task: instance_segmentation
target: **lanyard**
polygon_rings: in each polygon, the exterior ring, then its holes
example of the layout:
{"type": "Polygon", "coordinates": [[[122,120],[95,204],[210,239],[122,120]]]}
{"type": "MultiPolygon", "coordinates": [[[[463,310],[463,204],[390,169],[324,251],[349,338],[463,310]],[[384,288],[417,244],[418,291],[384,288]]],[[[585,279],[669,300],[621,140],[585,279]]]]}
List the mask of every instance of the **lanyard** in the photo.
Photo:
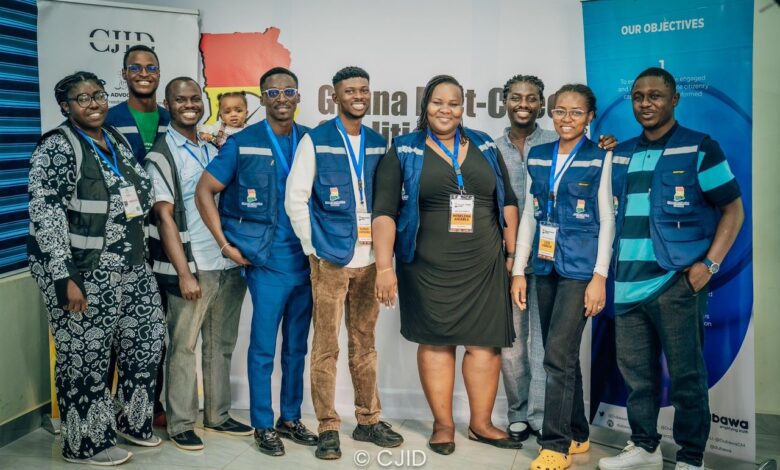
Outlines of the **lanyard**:
{"type": "Polygon", "coordinates": [[[76,129],[82,137],[84,137],[90,144],[92,148],[110,168],[118,178],[124,181],[124,179],[119,170],[117,154],[109,138],[107,133],[103,130],[104,139],[107,147],[111,154],[113,160],[111,160],[95,145],[94,140],[80,129],[76,129]]]}
{"type": "Polygon", "coordinates": [[[555,184],[561,177],[566,170],[568,166],[575,157],[578,151],[587,139],[587,137],[583,136],[574,147],[568,156],[559,172],[557,172],[557,162],[560,140],[555,142],[553,153],[549,181],[549,194],[547,206],[547,219],[549,223],[552,218],[552,213],[555,201],[555,184]]]}
{"type": "Polygon", "coordinates": [[[457,129],[454,138],[454,144],[452,152],[428,129],[428,135],[451,160],[456,175],[458,187],[462,195],[464,192],[464,182],[458,158],[460,137],[459,129],[457,129]]]}
{"type": "Polygon", "coordinates": [[[277,137],[274,133],[270,125],[267,120],[264,120],[265,128],[274,150],[279,157],[279,159],[286,176],[289,176],[290,170],[290,166],[294,158],[296,152],[298,140],[297,128],[294,121],[292,125],[292,133],[291,152],[289,161],[282,151],[277,137]]]}
{"type": "Polygon", "coordinates": [[[361,125],[361,130],[360,134],[361,140],[359,155],[360,156],[356,159],[349,137],[339,117],[336,117],[336,124],[343,137],[358,180],[358,186],[360,197],[360,203],[364,205],[363,173],[363,166],[365,155],[365,134],[364,129],[361,125]]]}
{"type": "MultiPolygon", "coordinates": [[[[189,148],[187,144],[190,141],[186,141],[182,146],[193,159],[205,170],[209,162],[210,158],[208,148],[208,146],[205,146],[206,156],[206,164],[205,166],[199,157],[195,155],[195,153],[189,148]]],[[[171,132],[169,128],[168,133],[173,139],[174,137],[171,132]]]]}

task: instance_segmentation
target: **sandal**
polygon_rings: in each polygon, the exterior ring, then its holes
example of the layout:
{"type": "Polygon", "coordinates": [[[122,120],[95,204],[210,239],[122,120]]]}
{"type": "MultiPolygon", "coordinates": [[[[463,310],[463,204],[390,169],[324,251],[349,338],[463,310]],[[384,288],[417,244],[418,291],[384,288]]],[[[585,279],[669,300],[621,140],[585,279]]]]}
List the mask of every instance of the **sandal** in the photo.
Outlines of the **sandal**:
{"type": "Polygon", "coordinates": [[[561,453],[546,449],[540,449],[539,455],[535,460],[531,462],[530,469],[533,470],[564,470],[572,465],[572,458],[566,454],[561,453]]]}

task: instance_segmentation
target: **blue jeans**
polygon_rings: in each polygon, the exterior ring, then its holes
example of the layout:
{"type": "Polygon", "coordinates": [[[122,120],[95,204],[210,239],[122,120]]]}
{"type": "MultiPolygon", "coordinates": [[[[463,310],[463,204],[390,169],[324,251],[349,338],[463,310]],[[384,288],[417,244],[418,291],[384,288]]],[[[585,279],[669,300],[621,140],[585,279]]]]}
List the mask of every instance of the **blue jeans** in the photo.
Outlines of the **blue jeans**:
{"type": "Polygon", "coordinates": [[[615,316],[617,362],[628,389],[627,412],[632,432],[631,440],[638,446],[652,453],[659,444],[662,436],[657,432],[657,420],[660,406],[661,384],[661,352],[665,355],[671,382],[671,401],[675,411],[673,426],[673,436],[680,449],[677,453],[677,461],[697,466],[701,465],[710,427],[707,374],[703,356],[703,322],[707,307],[707,287],[694,294],[685,274],[680,274],[677,280],[664,292],[654,299],[628,312],[615,316]]]}
{"type": "Polygon", "coordinates": [[[547,374],[542,435],[539,439],[539,443],[542,448],[567,454],[572,440],[583,442],[589,438],[589,426],[585,415],[579,354],[581,339],[587,319],[584,315],[584,293],[589,281],[574,280],[559,276],[553,269],[551,274],[537,276],[537,286],[539,309],[545,353],[544,358],[544,368],[547,374]]]}
{"type": "Polygon", "coordinates": [[[202,337],[202,360],[204,395],[204,424],[208,426],[219,426],[230,418],[229,412],[231,405],[230,374],[232,355],[237,339],[241,308],[246,291],[246,285],[238,267],[220,271],[200,271],[198,277],[202,295],[200,299],[189,301],[173,294],[168,295],[168,311],[167,322],[169,337],[168,354],[166,364],[166,395],[167,431],[172,436],[193,429],[198,413],[198,401],[196,367],[196,346],[198,337],[202,337]]]}
{"type": "Polygon", "coordinates": [[[311,284],[307,283],[300,285],[270,285],[267,281],[262,268],[248,267],[246,271],[246,278],[253,305],[253,313],[248,358],[248,373],[250,389],[250,414],[252,426],[259,429],[273,428],[274,424],[274,414],[272,406],[272,377],[279,327],[281,323],[282,344],[281,349],[281,363],[282,375],[280,397],[280,416],[283,421],[291,421],[300,419],[301,415],[300,409],[303,398],[303,377],[312,310],[311,284]]]}
{"type": "Polygon", "coordinates": [[[527,274],[528,286],[528,309],[522,312],[513,304],[513,322],[517,337],[511,348],[502,348],[502,376],[507,399],[509,423],[520,422],[527,422],[534,431],[541,431],[544,415],[544,398],[546,375],[543,366],[544,352],[536,290],[536,277],[532,274],[527,274]]]}

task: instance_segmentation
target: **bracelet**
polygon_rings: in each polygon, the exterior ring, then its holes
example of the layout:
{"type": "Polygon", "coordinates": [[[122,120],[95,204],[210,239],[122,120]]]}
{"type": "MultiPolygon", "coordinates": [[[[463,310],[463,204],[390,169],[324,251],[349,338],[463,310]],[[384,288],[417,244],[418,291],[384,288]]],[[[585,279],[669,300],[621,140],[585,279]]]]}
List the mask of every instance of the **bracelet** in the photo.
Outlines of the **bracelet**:
{"type": "Polygon", "coordinates": [[[220,248],[220,253],[223,254],[224,254],[223,251],[225,247],[230,246],[230,244],[231,243],[227,242],[220,248]]]}
{"type": "Polygon", "coordinates": [[[506,251],[505,256],[507,259],[514,258],[515,256],[515,252],[507,252],[506,251]]]}
{"type": "Polygon", "coordinates": [[[389,267],[378,271],[377,274],[378,275],[388,271],[392,271],[393,269],[393,267],[389,267]]]}

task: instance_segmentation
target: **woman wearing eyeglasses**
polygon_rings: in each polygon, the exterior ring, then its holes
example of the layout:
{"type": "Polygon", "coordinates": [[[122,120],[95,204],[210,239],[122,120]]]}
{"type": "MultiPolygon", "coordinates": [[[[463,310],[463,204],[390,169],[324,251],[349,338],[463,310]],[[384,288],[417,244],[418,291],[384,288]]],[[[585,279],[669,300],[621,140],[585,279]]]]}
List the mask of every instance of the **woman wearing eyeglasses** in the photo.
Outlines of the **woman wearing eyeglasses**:
{"type": "Polygon", "coordinates": [[[533,147],[528,156],[529,189],[519,228],[511,291],[513,300],[520,309],[526,309],[527,295],[525,269],[530,259],[536,277],[540,317],[545,350],[544,365],[547,375],[540,455],[532,462],[530,469],[561,470],[572,465],[571,455],[586,452],[589,448],[588,422],[585,416],[579,358],[580,341],[587,319],[598,314],[604,307],[606,296],[605,286],[615,230],[611,185],[611,153],[601,149],[584,134],[595,115],[596,99],[592,91],[583,84],[563,85],[556,95],[555,108],[551,110],[555,129],[560,137],[558,141],[533,147]]]}
{"type": "Polygon", "coordinates": [[[484,133],[462,127],[464,90],[453,77],[441,75],[430,80],[424,89],[417,131],[395,138],[393,146],[381,161],[376,173],[372,229],[377,271],[376,296],[381,303],[392,307],[398,289],[401,318],[401,333],[408,340],[418,343],[417,363],[422,386],[434,417],[433,432],[428,443],[431,449],[444,455],[453,453],[455,432],[452,409],[457,346],[466,346],[462,369],[470,406],[469,439],[503,448],[521,448],[523,443],[510,440],[507,434],[492,424],[491,416],[497,391],[501,361],[500,348],[510,346],[514,338],[507,269],[511,269],[514,256],[505,256],[502,246],[512,255],[516,237],[517,207],[504,162],[493,141],[484,133]],[[393,269],[394,246],[397,272],[393,269]]]}
{"type": "Polygon", "coordinates": [[[156,373],[164,334],[164,323],[157,284],[145,259],[145,221],[153,200],[150,180],[135,159],[126,141],[116,129],[103,126],[107,110],[107,97],[103,82],[90,72],[78,72],[61,79],[55,87],[55,98],[67,120],[42,136],[32,156],[29,177],[29,210],[31,223],[28,249],[31,273],[42,291],[56,348],[55,384],[62,421],[62,445],[64,458],[70,462],[103,465],[116,465],[127,461],[133,454],[115,446],[117,433],[133,444],[149,447],[159,445],[162,440],[152,434],[152,412],[156,373]],[[118,352],[119,376],[116,398],[111,395],[111,379],[108,375],[109,358],[112,348],[118,352]]]}

